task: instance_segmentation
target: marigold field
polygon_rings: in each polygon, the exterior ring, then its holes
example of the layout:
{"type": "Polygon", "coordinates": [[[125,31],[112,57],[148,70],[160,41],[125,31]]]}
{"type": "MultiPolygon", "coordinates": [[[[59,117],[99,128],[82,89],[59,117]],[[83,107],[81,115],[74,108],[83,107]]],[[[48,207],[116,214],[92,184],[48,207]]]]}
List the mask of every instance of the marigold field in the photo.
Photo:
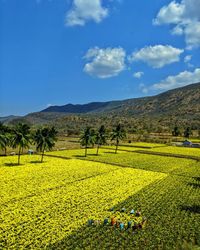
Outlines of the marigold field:
{"type": "MultiPolygon", "coordinates": [[[[196,160],[161,156],[130,152],[119,151],[118,154],[114,154],[112,149],[100,149],[99,157],[95,155],[96,149],[89,149],[87,158],[85,158],[83,149],[50,152],[45,156],[43,164],[39,162],[41,156],[22,156],[20,167],[14,164],[18,161],[16,156],[0,157],[0,163],[0,249],[153,249],[200,249],[200,162],[196,160]],[[141,230],[134,232],[130,229],[120,230],[109,225],[88,226],[88,220],[93,219],[103,222],[105,218],[111,218],[112,214],[111,208],[118,212],[124,207],[128,214],[132,209],[141,211],[142,215],[147,218],[146,226],[141,230]]],[[[179,153],[187,155],[197,155],[197,150],[190,151],[184,148],[166,147],[162,145],[148,150],[179,153]]]]}

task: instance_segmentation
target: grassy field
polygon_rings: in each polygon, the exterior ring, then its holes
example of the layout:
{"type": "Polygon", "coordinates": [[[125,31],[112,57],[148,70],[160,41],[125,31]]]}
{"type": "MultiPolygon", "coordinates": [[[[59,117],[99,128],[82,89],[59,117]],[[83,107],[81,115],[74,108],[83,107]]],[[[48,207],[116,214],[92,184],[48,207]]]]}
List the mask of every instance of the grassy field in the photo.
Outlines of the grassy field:
{"type": "MultiPolygon", "coordinates": [[[[16,156],[0,157],[0,184],[1,188],[0,195],[0,249],[126,249],[200,249],[200,162],[194,160],[142,154],[140,153],[119,151],[118,155],[114,154],[112,149],[100,149],[100,156],[95,156],[96,149],[88,149],[88,158],[84,158],[84,149],[75,149],[73,150],[57,151],[49,153],[44,159],[44,164],[39,162],[41,156],[22,156],[20,167],[14,164],[18,161],[16,156]],[[147,218],[147,224],[143,229],[134,231],[131,229],[121,230],[108,225],[88,226],[88,220],[92,219],[103,222],[105,218],[109,219],[115,215],[126,225],[132,209],[141,211],[142,215],[147,218]],[[122,208],[126,209],[126,213],[120,213],[122,208]]],[[[160,146],[148,150],[159,150],[167,148],[160,146]]],[[[138,218],[134,217],[130,220],[137,221],[138,218]]]]}

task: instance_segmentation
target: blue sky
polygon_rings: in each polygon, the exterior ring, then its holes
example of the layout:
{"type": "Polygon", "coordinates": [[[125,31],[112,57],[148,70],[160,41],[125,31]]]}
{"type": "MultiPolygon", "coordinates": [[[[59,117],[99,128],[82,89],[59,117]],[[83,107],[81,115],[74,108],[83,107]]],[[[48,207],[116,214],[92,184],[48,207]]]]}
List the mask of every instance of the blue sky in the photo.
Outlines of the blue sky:
{"type": "Polygon", "coordinates": [[[41,110],[50,105],[63,105],[69,103],[86,103],[94,101],[103,101],[124,99],[156,94],[171,89],[200,81],[200,0],[183,0],[179,1],[161,0],[148,1],[143,0],[15,0],[0,0],[0,117],[12,114],[21,115],[41,110]]]}

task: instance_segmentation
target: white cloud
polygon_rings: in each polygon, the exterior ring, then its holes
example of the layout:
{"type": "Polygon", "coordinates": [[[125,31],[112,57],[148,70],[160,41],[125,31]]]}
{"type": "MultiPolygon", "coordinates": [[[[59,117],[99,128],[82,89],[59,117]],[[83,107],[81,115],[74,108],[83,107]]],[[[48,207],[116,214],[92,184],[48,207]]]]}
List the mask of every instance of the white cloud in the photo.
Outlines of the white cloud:
{"type": "Polygon", "coordinates": [[[200,46],[200,22],[199,22],[193,21],[195,22],[192,22],[186,25],[185,28],[184,32],[185,34],[185,38],[187,45],[187,49],[192,49],[196,47],[200,46]]]}
{"type": "Polygon", "coordinates": [[[135,72],[133,75],[134,77],[139,79],[143,76],[144,72],[135,72]]]}
{"type": "Polygon", "coordinates": [[[184,86],[194,83],[196,83],[200,82],[200,68],[196,68],[193,72],[189,71],[184,71],[178,74],[179,75],[170,76],[158,83],[154,84],[151,88],[154,90],[160,90],[164,91],[167,90],[184,86]]]}
{"type": "Polygon", "coordinates": [[[161,8],[156,18],[156,19],[153,20],[154,25],[169,24],[179,23],[181,20],[184,13],[184,6],[180,4],[175,2],[176,1],[172,1],[170,4],[161,8]]]}
{"type": "Polygon", "coordinates": [[[73,4],[71,9],[67,12],[66,19],[66,25],[69,26],[74,26],[78,25],[80,26],[84,26],[86,22],[90,21],[94,21],[97,23],[101,22],[104,18],[108,16],[108,9],[103,7],[102,4],[102,0],[73,0],[73,4]]]}
{"type": "Polygon", "coordinates": [[[157,45],[153,46],[149,46],[145,47],[140,50],[133,53],[129,58],[129,59],[131,62],[136,61],[142,61],[146,63],[154,68],[160,68],[168,64],[175,63],[173,62],[178,62],[180,59],[180,54],[183,53],[184,50],[172,47],[173,46],[165,45],[157,45]]]}
{"type": "Polygon", "coordinates": [[[184,62],[187,63],[192,59],[192,55],[187,55],[186,57],[185,55],[184,62]]]}
{"type": "Polygon", "coordinates": [[[101,49],[97,47],[94,48],[90,49],[89,49],[84,58],[89,61],[84,67],[84,72],[85,72],[90,75],[95,76],[99,78],[107,78],[111,77],[116,76],[126,68],[125,62],[126,54],[126,53],[123,48],[111,48],[101,49]]]}
{"type": "Polygon", "coordinates": [[[149,90],[145,85],[146,84],[141,83],[139,86],[140,90],[141,88],[142,93],[146,94],[150,91],[149,90]]]}
{"type": "Polygon", "coordinates": [[[177,35],[185,35],[185,41],[187,45],[187,49],[192,49],[200,46],[200,0],[182,0],[180,3],[173,1],[167,5],[161,8],[157,15],[156,19],[152,20],[155,25],[170,24],[174,25],[173,29],[172,30],[172,34],[177,35]]]}

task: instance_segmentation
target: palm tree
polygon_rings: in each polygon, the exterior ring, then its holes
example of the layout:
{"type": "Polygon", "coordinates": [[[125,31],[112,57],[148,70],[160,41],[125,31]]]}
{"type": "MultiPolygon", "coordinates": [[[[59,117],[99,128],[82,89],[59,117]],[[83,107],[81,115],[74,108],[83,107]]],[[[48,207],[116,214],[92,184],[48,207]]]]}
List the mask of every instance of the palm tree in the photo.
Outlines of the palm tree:
{"type": "Polygon", "coordinates": [[[125,138],[126,137],[126,133],[124,129],[121,125],[122,124],[118,124],[116,127],[116,128],[113,129],[111,136],[111,141],[114,140],[116,140],[116,145],[115,154],[116,154],[118,149],[119,143],[119,141],[125,138]]]}
{"type": "Polygon", "coordinates": [[[42,164],[45,150],[51,150],[55,144],[57,132],[54,127],[50,128],[46,127],[45,128],[41,128],[37,129],[33,136],[33,141],[36,146],[36,150],[42,153],[41,162],[42,164]]]}
{"type": "Polygon", "coordinates": [[[103,124],[99,129],[96,134],[96,138],[97,150],[96,155],[98,155],[99,149],[101,145],[105,145],[106,143],[107,136],[105,127],[104,126],[103,124]]]}
{"type": "Polygon", "coordinates": [[[6,157],[7,153],[7,146],[9,146],[10,142],[10,129],[6,126],[1,123],[0,124],[0,149],[4,150],[5,154],[6,157]]]}
{"type": "Polygon", "coordinates": [[[83,132],[81,135],[80,140],[80,142],[81,146],[85,146],[85,158],[87,155],[87,150],[88,146],[93,145],[94,145],[95,141],[95,131],[89,127],[87,127],[83,132]]]}
{"type": "Polygon", "coordinates": [[[19,147],[18,158],[18,166],[20,163],[20,159],[21,153],[23,150],[23,149],[28,147],[30,142],[30,126],[26,124],[20,123],[16,125],[16,126],[13,130],[13,135],[11,140],[11,144],[13,148],[19,147]]]}
{"type": "Polygon", "coordinates": [[[176,137],[180,135],[181,134],[179,129],[178,126],[175,126],[172,132],[172,136],[176,136],[176,137]]]}
{"type": "Polygon", "coordinates": [[[191,128],[189,127],[187,127],[184,132],[184,137],[189,139],[189,138],[192,134],[191,128]]]}

